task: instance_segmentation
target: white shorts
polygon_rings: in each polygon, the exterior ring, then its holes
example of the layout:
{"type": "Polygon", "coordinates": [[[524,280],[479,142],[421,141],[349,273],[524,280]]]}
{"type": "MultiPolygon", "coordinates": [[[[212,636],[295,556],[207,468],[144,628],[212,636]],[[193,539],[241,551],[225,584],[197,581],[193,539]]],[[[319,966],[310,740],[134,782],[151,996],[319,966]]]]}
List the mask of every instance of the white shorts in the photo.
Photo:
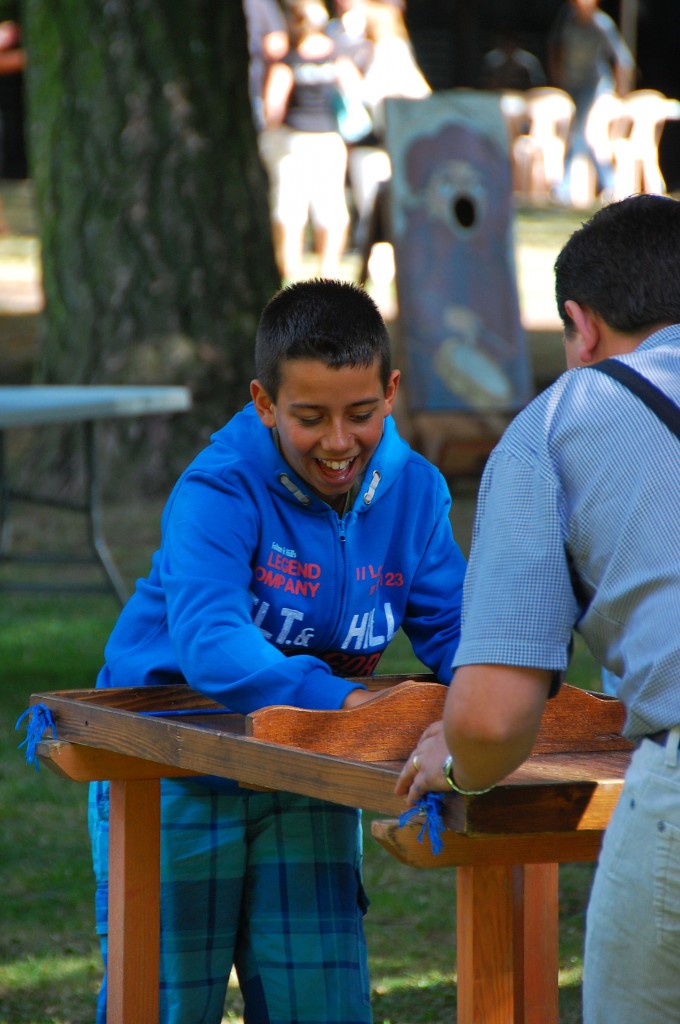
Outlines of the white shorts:
{"type": "Polygon", "coordinates": [[[340,135],[335,132],[298,132],[283,126],[275,129],[267,129],[260,133],[258,143],[261,158],[269,176],[270,192],[270,210],[272,219],[290,228],[299,228],[305,224],[309,216],[317,227],[329,229],[344,228],[349,222],[349,214],[345,197],[345,186],[347,163],[347,149],[340,135]]]}

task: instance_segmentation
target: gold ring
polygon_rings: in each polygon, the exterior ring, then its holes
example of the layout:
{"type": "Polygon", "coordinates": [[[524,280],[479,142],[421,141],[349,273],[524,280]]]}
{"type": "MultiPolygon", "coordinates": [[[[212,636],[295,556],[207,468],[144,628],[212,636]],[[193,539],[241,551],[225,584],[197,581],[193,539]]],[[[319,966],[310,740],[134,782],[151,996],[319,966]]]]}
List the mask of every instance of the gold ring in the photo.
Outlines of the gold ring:
{"type": "Polygon", "coordinates": [[[412,757],[412,765],[416,772],[420,770],[420,765],[419,760],[417,754],[412,757]]]}

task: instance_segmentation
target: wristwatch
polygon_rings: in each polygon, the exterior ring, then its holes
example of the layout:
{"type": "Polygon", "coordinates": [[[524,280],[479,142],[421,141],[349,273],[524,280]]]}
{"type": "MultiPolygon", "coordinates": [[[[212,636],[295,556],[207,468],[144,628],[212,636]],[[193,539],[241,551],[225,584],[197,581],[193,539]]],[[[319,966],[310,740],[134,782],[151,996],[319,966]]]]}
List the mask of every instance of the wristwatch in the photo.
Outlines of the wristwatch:
{"type": "Polygon", "coordinates": [[[467,796],[481,795],[490,791],[493,786],[477,790],[466,790],[459,787],[454,780],[453,771],[453,758],[450,754],[445,760],[442,766],[442,771],[448,785],[452,790],[462,795],[467,796]]]}

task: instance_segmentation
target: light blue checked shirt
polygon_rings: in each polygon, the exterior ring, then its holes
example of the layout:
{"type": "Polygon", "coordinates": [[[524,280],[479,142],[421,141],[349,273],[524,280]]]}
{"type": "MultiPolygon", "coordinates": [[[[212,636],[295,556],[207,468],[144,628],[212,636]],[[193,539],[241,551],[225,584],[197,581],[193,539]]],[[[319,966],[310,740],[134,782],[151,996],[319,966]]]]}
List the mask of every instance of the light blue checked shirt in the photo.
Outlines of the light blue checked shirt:
{"type": "MultiPolygon", "coordinates": [[[[489,459],[481,484],[471,553],[464,590],[462,639],[453,664],[503,664],[563,671],[569,663],[572,628],[582,635],[597,661],[621,678],[618,695],[627,707],[626,735],[631,739],[680,724],[680,440],[629,390],[597,371],[577,369],[564,374],[515,418],[489,459]]],[[[680,324],[656,332],[629,355],[618,357],[637,369],[680,406],[680,324]]]]}

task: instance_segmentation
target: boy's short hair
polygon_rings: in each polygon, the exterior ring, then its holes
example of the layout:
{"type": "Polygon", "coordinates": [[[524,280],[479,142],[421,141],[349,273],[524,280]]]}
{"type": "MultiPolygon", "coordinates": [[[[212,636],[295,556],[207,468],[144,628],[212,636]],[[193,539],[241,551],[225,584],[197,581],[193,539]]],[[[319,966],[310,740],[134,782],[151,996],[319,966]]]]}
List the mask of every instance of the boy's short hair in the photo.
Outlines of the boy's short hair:
{"type": "Polygon", "coordinates": [[[680,203],[670,198],[656,195],[636,195],[602,208],[568,239],[555,263],[556,298],[559,314],[567,331],[573,330],[573,324],[565,309],[568,298],[588,307],[603,319],[608,326],[622,333],[636,333],[643,329],[680,321],[680,203]]]}
{"type": "Polygon", "coordinates": [[[391,372],[391,354],[389,333],[379,310],[365,290],[349,282],[324,279],[315,279],[292,284],[276,294],[263,310],[256,333],[255,360],[257,378],[272,400],[276,401],[281,380],[281,365],[284,360],[305,359],[319,360],[331,368],[370,366],[378,359],[382,386],[387,389],[391,372]]]}

